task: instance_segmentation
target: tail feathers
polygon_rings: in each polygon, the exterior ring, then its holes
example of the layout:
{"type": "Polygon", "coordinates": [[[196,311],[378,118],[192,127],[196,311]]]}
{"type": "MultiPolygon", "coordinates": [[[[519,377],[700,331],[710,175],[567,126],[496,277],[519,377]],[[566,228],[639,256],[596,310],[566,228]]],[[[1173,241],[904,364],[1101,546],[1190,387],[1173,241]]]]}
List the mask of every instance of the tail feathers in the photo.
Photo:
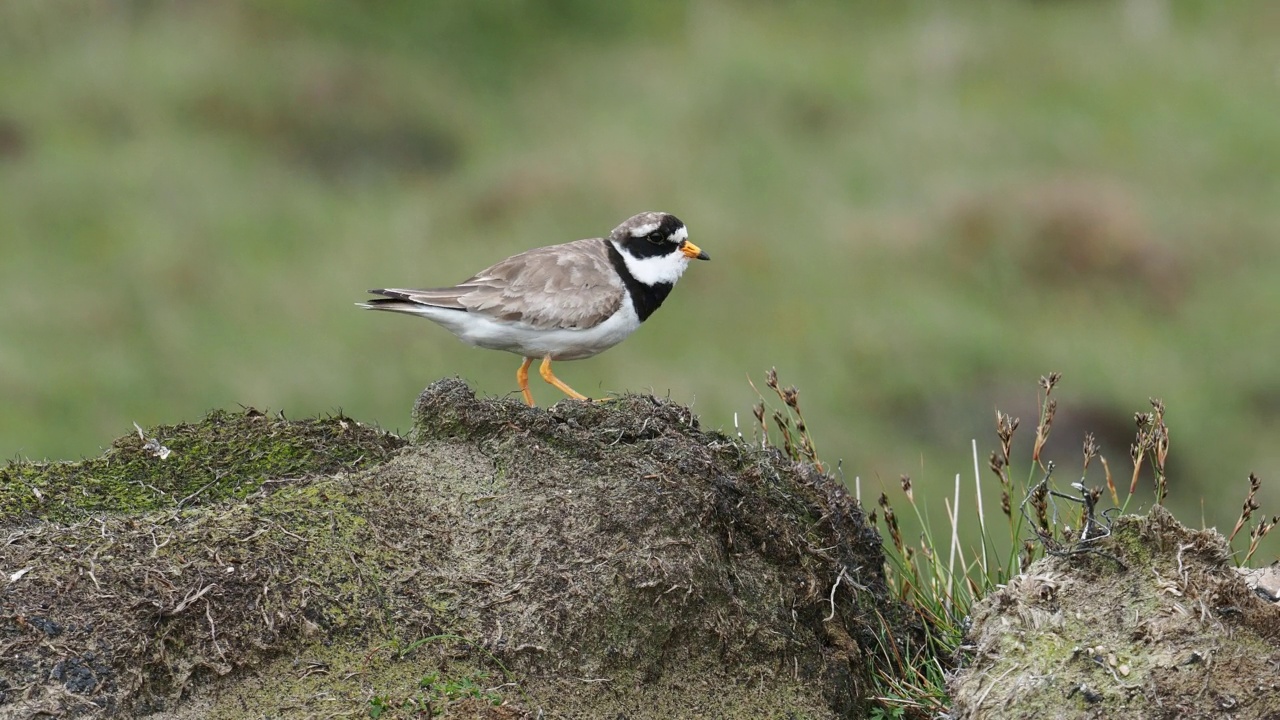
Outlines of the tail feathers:
{"type": "Polygon", "coordinates": [[[366,309],[424,314],[432,309],[467,310],[457,302],[457,293],[446,293],[439,291],[426,290],[372,289],[368,293],[385,296],[368,300],[362,303],[356,303],[357,306],[366,309]]]}
{"type": "Polygon", "coordinates": [[[391,298],[378,298],[364,302],[354,303],[359,307],[366,309],[385,310],[408,310],[417,305],[409,301],[391,298]]]}

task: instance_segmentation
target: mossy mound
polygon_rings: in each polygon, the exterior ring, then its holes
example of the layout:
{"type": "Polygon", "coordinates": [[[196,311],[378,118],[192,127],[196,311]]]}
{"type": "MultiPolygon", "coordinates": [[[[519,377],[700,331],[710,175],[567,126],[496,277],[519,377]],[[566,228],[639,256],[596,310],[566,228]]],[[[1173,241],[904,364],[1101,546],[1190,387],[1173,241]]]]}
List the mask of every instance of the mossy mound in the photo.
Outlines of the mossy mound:
{"type": "Polygon", "coordinates": [[[412,444],[387,461],[363,471],[313,474],[261,485],[247,497],[228,495],[204,505],[99,514],[76,522],[25,521],[0,527],[10,540],[0,551],[0,570],[24,573],[0,589],[0,678],[0,712],[201,718],[442,715],[454,717],[801,718],[857,717],[864,704],[868,649],[878,641],[881,614],[897,617],[884,585],[880,542],[842,487],[812,469],[699,427],[686,408],[649,397],[629,396],[605,404],[564,402],[544,411],[511,400],[478,400],[460,380],[433,384],[417,402],[412,444]]]}
{"type": "Polygon", "coordinates": [[[332,501],[342,494],[338,477],[387,461],[405,442],[400,438],[341,417],[291,421],[250,410],[236,414],[217,411],[200,423],[160,427],[119,438],[102,457],[78,462],[44,463],[16,462],[0,470],[0,501],[7,510],[0,525],[0,571],[8,575],[0,593],[0,716],[48,714],[130,716],[167,705],[201,676],[226,674],[237,666],[260,661],[298,633],[342,625],[358,601],[352,578],[361,576],[348,547],[360,519],[332,501]]]}
{"type": "Polygon", "coordinates": [[[229,498],[245,498],[265,482],[362,468],[382,462],[406,443],[400,437],[362,425],[341,415],[292,421],[281,416],[271,417],[251,408],[239,413],[216,410],[199,423],[162,426],[118,438],[102,456],[77,462],[13,462],[0,469],[0,517],[24,516],[41,520],[75,521],[99,511],[135,511],[192,507],[229,498]]]}
{"type": "Polygon", "coordinates": [[[1220,718],[1276,718],[1280,712],[1280,687],[1275,670],[1280,658],[1280,608],[1251,591],[1231,563],[1227,543],[1215,530],[1187,530],[1162,507],[1155,507],[1147,518],[1128,516],[1115,521],[1110,537],[1091,544],[1091,552],[1047,557],[975,606],[962,669],[949,682],[955,718],[1220,718]]]}

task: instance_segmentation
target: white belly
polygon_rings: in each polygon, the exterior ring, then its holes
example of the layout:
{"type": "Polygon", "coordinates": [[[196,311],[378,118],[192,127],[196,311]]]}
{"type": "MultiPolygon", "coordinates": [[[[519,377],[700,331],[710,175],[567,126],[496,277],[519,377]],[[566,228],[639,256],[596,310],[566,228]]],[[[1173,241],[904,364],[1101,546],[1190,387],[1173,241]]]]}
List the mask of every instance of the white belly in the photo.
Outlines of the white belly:
{"type": "Polygon", "coordinates": [[[594,356],[621,342],[639,327],[640,322],[629,300],[622,302],[621,310],[599,325],[586,329],[537,329],[522,323],[496,320],[476,313],[423,306],[415,313],[427,317],[448,329],[466,343],[483,348],[507,351],[526,357],[541,358],[549,356],[554,360],[573,360],[594,356]]]}

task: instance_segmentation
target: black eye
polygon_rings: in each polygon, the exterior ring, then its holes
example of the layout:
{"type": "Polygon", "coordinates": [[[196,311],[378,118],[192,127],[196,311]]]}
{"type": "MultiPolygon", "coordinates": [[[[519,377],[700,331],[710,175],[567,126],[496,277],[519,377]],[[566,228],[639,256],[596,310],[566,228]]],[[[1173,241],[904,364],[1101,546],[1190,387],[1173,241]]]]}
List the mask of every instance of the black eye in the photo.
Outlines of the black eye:
{"type": "Polygon", "coordinates": [[[664,243],[665,239],[658,231],[649,234],[646,238],[651,244],[659,245],[664,243]]]}

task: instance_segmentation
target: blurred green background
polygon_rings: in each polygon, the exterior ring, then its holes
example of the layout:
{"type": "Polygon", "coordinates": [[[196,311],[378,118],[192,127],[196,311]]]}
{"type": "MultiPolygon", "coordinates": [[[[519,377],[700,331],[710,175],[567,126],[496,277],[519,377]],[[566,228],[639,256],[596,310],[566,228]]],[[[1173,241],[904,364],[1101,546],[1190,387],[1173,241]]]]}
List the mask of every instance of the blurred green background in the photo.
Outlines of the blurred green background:
{"type": "MultiPolygon", "coordinates": [[[[796,384],[819,450],[871,493],[909,472],[939,518],[955,472],[972,488],[969,440],[976,437],[985,467],[997,407],[1023,417],[1023,441],[1033,434],[1037,377],[1052,370],[1064,373],[1054,449],[1065,482],[1078,475],[1082,433],[1096,431],[1116,475],[1128,478],[1132,414],[1162,396],[1172,431],[1172,502],[1189,521],[1231,526],[1252,469],[1264,478],[1264,509],[1279,510],[1280,341],[1280,3],[1239,1],[765,2],[694,1],[412,2],[6,0],[0,8],[0,452],[6,457],[69,458],[95,454],[133,426],[194,420],[210,408],[252,404],[300,416],[335,410],[403,430],[416,392],[436,378],[459,373],[484,394],[513,393],[517,357],[469,348],[426,321],[357,310],[368,287],[445,285],[527,247],[602,234],[636,211],[661,208],[679,215],[714,262],[693,265],[665,306],[626,344],[592,360],[559,365],[558,374],[582,392],[651,391],[693,404],[706,425],[733,431],[735,412],[747,434],[764,369],[778,365],[784,384],[796,384]]],[[[542,405],[560,395],[535,382],[542,405]]]]}

